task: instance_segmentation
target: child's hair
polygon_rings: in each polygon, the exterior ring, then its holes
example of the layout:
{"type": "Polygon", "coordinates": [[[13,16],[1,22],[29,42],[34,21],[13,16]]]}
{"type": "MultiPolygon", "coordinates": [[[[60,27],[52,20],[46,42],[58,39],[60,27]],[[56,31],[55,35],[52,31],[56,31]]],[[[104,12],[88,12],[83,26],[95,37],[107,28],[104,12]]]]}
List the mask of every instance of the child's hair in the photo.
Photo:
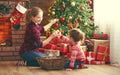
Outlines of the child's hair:
{"type": "Polygon", "coordinates": [[[73,38],[74,42],[79,42],[79,41],[83,42],[85,38],[85,36],[84,31],[83,33],[80,29],[74,28],[70,30],[69,35],[69,36],[73,38]]]}
{"type": "Polygon", "coordinates": [[[41,8],[37,7],[33,7],[33,8],[27,10],[25,20],[26,18],[26,22],[29,23],[31,21],[31,17],[33,17],[37,16],[40,12],[43,13],[43,10],[41,8]]]}

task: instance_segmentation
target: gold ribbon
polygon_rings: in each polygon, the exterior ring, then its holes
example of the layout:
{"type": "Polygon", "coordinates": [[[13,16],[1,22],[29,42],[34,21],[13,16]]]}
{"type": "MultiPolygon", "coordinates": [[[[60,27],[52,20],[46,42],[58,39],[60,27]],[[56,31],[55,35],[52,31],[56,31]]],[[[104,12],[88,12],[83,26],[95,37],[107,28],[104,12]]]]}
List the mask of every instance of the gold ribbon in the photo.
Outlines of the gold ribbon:
{"type": "Polygon", "coordinates": [[[104,56],[103,59],[104,61],[106,57],[109,56],[109,53],[107,53],[108,47],[106,47],[104,53],[98,52],[98,54],[102,54],[104,56]]]}

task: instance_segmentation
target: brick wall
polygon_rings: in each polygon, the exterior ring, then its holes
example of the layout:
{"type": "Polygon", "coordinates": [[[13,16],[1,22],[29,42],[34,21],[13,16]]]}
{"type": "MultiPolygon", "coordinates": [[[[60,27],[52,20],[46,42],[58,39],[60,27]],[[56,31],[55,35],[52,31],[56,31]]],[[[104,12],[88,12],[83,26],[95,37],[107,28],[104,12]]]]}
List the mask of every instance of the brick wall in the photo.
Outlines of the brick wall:
{"type": "MultiPolygon", "coordinates": [[[[12,27],[12,46],[10,47],[0,47],[0,61],[13,61],[20,60],[21,59],[19,55],[19,49],[22,43],[23,43],[23,39],[25,31],[26,26],[24,20],[25,19],[22,19],[20,25],[20,29],[16,30],[12,27]]],[[[45,24],[49,22],[47,20],[48,18],[46,9],[47,11],[50,5],[50,1],[51,2],[55,0],[31,0],[31,4],[30,7],[34,6],[38,6],[42,8],[45,13],[44,12],[44,16],[45,20],[44,18],[42,24],[45,24]]],[[[44,37],[43,38],[44,40],[44,37]]]]}

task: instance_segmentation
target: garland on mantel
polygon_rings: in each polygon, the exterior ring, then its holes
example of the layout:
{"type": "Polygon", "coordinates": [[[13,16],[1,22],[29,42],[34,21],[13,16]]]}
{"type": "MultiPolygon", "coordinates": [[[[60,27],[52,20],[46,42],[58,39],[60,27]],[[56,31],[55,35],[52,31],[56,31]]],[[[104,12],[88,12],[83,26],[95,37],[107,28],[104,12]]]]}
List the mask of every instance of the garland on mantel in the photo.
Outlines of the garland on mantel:
{"type": "Polygon", "coordinates": [[[0,6],[0,16],[7,15],[5,14],[10,14],[10,10],[12,9],[11,5],[3,3],[1,3],[0,6]]]}

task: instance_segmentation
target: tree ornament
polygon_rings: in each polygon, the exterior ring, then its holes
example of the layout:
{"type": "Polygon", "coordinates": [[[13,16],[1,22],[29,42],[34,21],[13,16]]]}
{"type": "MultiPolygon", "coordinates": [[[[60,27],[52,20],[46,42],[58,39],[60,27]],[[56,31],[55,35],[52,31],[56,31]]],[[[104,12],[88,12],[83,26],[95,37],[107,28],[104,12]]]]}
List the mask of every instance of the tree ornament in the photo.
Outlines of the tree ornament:
{"type": "Polygon", "coordinates": [[[89,24],[86,22],[85,21],[84,26],[87,26],[89,24]]]}
{"type": "Polygon", "coordinates": [[[73,27],[76,28],[78,27],[78,23],[79,22],[75,21],[73,27]]]}
{"type": "Polygon", "coordinates": [[[60,22],[64,22],[65,20],[65,18],[60,18],[60,22]]]}
{"type": "Polygon", "coordinates": [[[87,2],[88,5],[91,5],[93,3],[91,2],[93,1],[89,0],[87,2]]]}
{"type": "Polygon", "coordinates": [[[47,15],[50,16],[50,14],[47,15]]]}
{"type": "Polygon", "coordinates": [[[62,4],[62,7],[64,10],[66,6],[64,5],[66,4],[62,4]]]}
{"type": "Polygon", "coordinates": [[[59,26],[58,22],[57,21],[54,25],[55,28],[58,28],[59,26]]]}
{"type": "Polygon", "coordinates": [[[55,15],[55,13],[56,12],[52,11],[52,15],[55,15]]]}
{"type": "Polygon", "coordinates": [[[72,16],[69,16],[68,19],[71,20],[72,18],[72,16]]]}
{"type": "Polygon", "coordinates": [[[71,22],[70,22],[67,24],[70,29],[73,29],[73,26],[71,22]]]}
{"type": "Polygon", "coordinates": [[[79,22],[82,22],[82,19],[80,17],[76,20],[79,22]]]}
{"type": "Polygon", "coordinates": [[[75,6],[75,2],[71,2],[71,6],[74,7],[75,6]]]}
{"type": "Polygon", "coordinates": [[[80,10],[84,10],[85,9],[82,5],[80,8],[80,10]]]}
{"type": "Polygon", "coordinates": [[[94,21],[94,17],[93,16],[90,18],[93,22],[94,21]]]}

